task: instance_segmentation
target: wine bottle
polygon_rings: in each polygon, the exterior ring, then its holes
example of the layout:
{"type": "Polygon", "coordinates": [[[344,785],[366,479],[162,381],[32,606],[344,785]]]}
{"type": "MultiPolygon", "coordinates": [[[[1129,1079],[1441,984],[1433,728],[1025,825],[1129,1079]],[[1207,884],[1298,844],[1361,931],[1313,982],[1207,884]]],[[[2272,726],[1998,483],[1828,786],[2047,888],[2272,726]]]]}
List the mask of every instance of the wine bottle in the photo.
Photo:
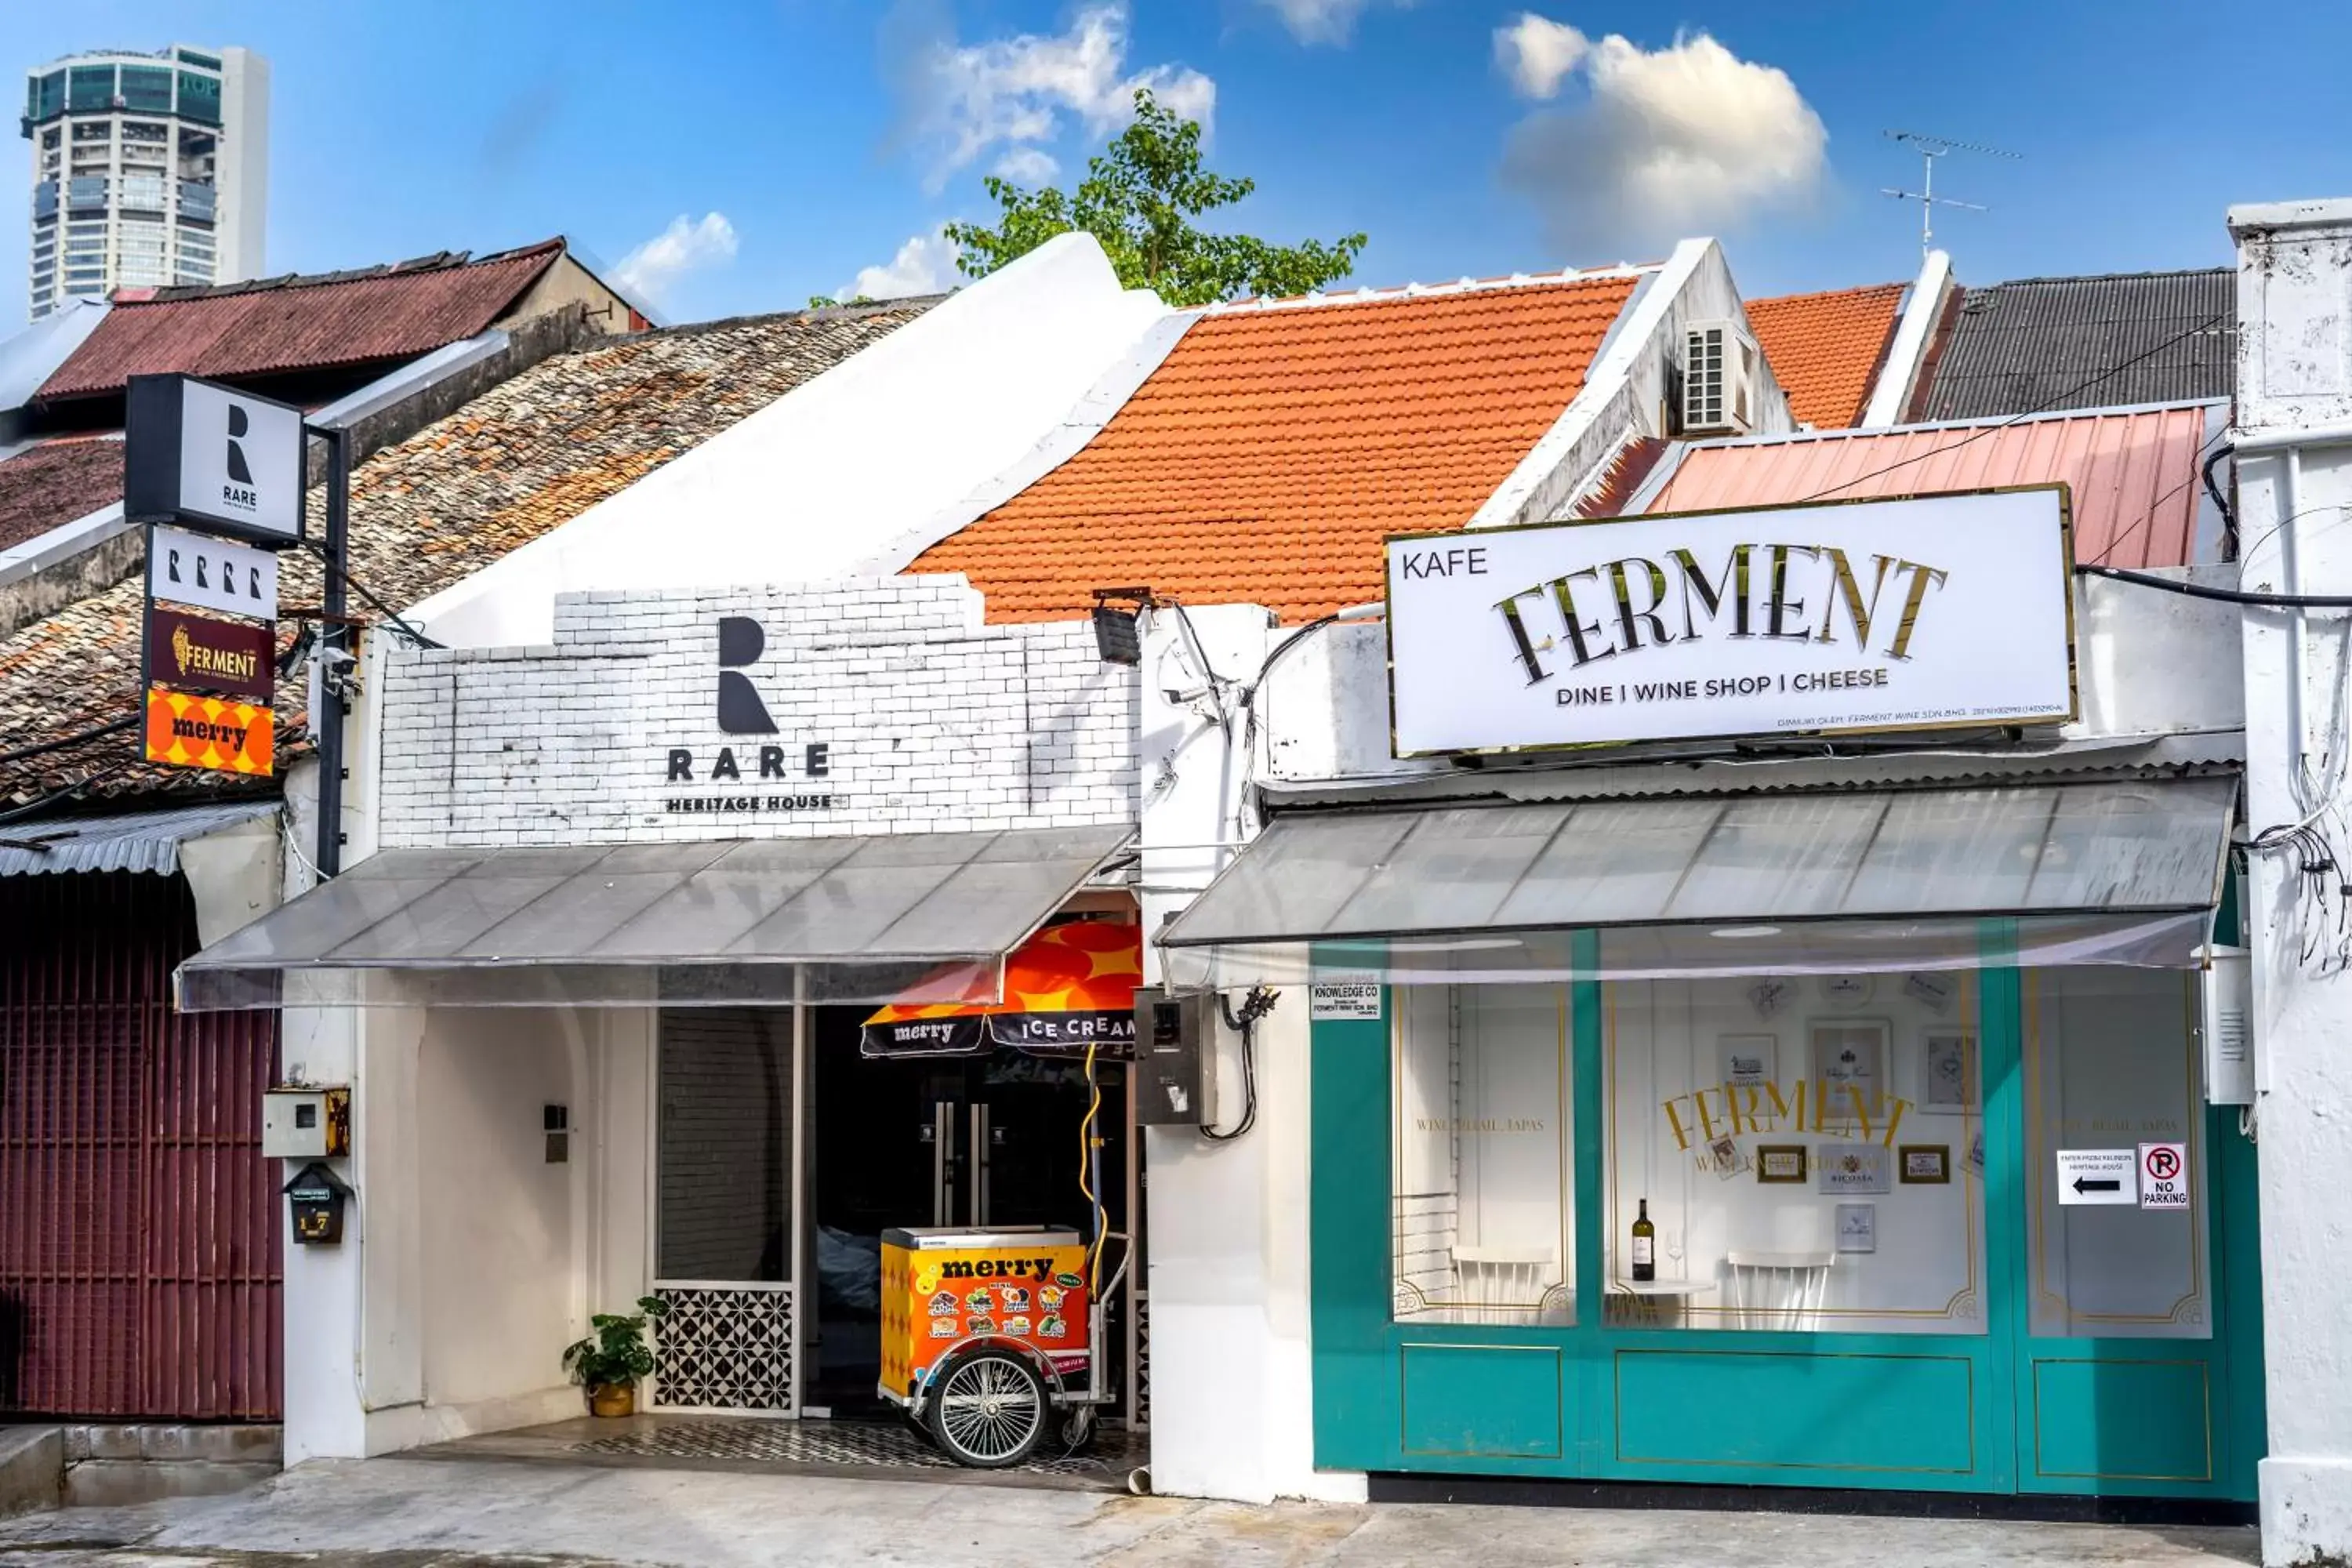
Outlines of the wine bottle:
{"type": "Polygon", "coordinates": [[[1636,1282],[1650,1282],[1655,1279],[1654,1253],[1655,1227],[1648,1216],[1646,1197],[1639,1200],[1639,1212],[1632,1226],[1631,1279],[1636,1282]]]}

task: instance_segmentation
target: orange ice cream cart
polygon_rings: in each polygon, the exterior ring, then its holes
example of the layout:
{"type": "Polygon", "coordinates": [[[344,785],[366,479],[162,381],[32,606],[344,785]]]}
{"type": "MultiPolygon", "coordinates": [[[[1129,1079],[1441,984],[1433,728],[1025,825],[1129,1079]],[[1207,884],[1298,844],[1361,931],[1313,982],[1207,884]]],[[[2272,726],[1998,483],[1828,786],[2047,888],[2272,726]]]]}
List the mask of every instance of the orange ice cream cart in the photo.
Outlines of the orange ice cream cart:
{"type": "MultiPolygon", "coordinates": [[[[881,1395],[908,1413],[957,1463],[999,1468],[1023,1461],[1049,1437],[1073,1449],[1091,1437],[1097,1408],[1111,1402],[1105,1356],[1108,1310],[1128,1267],[1124,1237],[1105,1229],[1098,1149],[1092,1127],[1101,1103],[1097,1089],[1076,1132],[1088,1152],[1082,1180],[1087,1230],[1046,1226],[891,1227],[881,1234],[881,1395]],[[1102,1252],[1113,1239],[1122,1244],[1118,1268],[1103,1281],[1102,1252]]],[[[872,1058],[973,1055],[1007,1047],[1043,1056],[1083,1057],[1090,1085],[1097,1056],[1132,1056],[1134,990],[1140,981],[1140,931],[1133,925],[1077,921],[1042,930],[1008,960],[998,1005],[886,1006],[866,1021],[860,1052],[872,1058]]]]}

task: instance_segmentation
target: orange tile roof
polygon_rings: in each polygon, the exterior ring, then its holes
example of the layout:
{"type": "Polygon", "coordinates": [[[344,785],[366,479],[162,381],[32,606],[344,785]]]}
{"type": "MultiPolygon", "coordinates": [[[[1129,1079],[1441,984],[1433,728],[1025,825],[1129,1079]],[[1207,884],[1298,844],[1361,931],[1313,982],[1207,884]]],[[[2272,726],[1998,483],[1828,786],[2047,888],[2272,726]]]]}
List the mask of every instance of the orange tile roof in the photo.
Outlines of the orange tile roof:
{"type": "Polygon", "coordinates": [[[1892,340],[1906,284],[1893,283],[1747,301],[1750,327],[1798,420],[1825,429],[1852,427],[1861,417],[1892,340]]]}
{"type": "Polygon", "coordinates": [[[1156,370],[1082,450],[1028,489],[918,556],[909,572],[962,573],[982,591],[992,621],[1059,620],[1085,614],[1094,587],[1138,584],[1192,604],[1258,603],[1292,623],[1381,597],[1384,535],[1464,526],[1550,427],[1580,389],[1599,345],[1633,292],[1634,277],[1620,273],[1593,278],[1213,310],[1196,321],[1156,370]]]}

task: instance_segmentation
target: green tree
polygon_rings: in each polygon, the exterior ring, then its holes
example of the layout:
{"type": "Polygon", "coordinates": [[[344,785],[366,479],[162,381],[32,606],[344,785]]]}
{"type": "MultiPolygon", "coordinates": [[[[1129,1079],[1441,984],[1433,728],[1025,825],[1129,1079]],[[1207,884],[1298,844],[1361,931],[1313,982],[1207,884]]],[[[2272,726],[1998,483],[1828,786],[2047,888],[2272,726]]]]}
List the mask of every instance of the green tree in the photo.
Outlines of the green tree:
{"type": "Polygon", "coordinates": [[[1204,213],[1237,203],[1254,192],[1254,180],[1223,176],[1202,168],[1200,125],[1157,103],[1148,89],[1136,91],[1136,119],[1090,164],[1073,195],[1050,186],[1031,193],[996,175],[984,182],[1002,211],[995,226],[962,222],[947,226],[947,237],[959,247],[958,267],[967,277],[982,278],[1059,234],[1082,229],[1100,242],[1124,286],[1151,288],[1171,305],[1192,306],[1245,295],[1277,297],[1305,293],[1349,275],[1368,237],[1360,232],[1333,241],[1276,246],[1253,237],[1203,233],[1192,221],[1204,213]]]}

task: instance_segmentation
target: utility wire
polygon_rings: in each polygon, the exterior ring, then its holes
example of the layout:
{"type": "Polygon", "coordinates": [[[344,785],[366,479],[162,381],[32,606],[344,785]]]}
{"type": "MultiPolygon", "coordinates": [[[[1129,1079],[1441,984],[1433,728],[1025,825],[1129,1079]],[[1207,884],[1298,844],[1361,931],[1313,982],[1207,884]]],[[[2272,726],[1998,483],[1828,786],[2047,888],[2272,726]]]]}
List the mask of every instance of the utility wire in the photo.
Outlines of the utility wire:
{"type": "Polygon", "coordinates": [[[77,746],[87,742],[133,728],[141,721],[138,715],[131,715],[75,734],[0,753],[0,766],[39,755],[77,746]]]}
{"type": "Polygon", "coordinates": [[[386,618],[388,623],[407,637],[419,647],[439,648],[444,646],[415,628],[375,595],[346,567],[337,568],[321,543],[306,540],[305,546],[313,552],[329,571],[337,571],[345,584],[386,618]]]}

